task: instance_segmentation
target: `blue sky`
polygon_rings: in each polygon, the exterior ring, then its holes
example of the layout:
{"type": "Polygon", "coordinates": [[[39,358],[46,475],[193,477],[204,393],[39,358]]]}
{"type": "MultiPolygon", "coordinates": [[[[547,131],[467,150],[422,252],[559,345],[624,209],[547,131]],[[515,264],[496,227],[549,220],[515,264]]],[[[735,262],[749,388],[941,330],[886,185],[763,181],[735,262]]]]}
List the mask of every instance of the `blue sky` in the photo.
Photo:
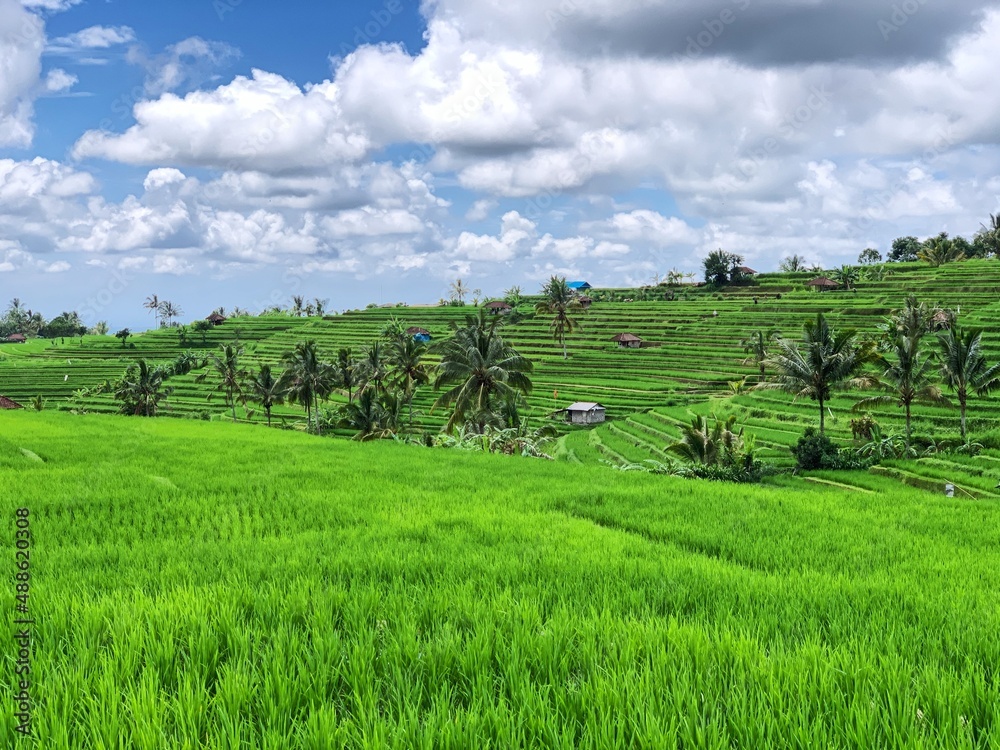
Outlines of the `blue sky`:
{"type": "Polygon", "coordinates": [[[640,4],[606,0],[451,0],[302,3],[218,0],[153,3],[134,0],[0,0],[0,53],[6,69],[0,84],[0,298],[18,297],[50,316],[76,307],[88,321],[141,328],[150,321],[140,303],[151,293],[175,302],[191,320],[220,305],[259,309],[299,294],[327,299],[336,311],[375,302],[435,302],[456,277],[492,295],[514,284],[533,291],[553,273],[587,279],[596,285],[641,284],[674,268],[696,272],[705,253],[722,246],[764,271],[794,252],[827,267],[853,261],[865,246],[885,250],[897,235],[973,234],[990,213],[1000,212],[1000,92],[993,84],[1000,46],[1000,13],[983,0],[897,5],[867,1],[664,0],[640,4]]]}

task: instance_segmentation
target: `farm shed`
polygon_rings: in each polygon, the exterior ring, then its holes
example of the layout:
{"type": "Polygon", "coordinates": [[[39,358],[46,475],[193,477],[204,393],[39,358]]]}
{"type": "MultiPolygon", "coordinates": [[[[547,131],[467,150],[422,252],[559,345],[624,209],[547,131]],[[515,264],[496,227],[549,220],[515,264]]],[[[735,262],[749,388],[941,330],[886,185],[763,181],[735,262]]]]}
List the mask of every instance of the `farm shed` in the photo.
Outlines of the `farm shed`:
{"type": "Polygon", "coordinates": [[[571,405],[565,409],[567,422],[575,424],[596,424],[605,422],[605,407],[597,403],[591,402],[578,402],[571,405]]]}
{"type": "Polygon", "coordinates": [[[429,342],[432,337],[429,331],[423,328],[414,326],[406,329],[406,335],[410,336],[415,340],[421,342],[429,342]]]}
{"type": "Polygon", "coordinates": [[[23,406],[5,396],[0,396],[0,409],[4,409],[9,410],[25,408],[23,406]]]}
{"type": "Polygon", "coordinates": [[[592,286],[588,282],[584,281],[572,281],[567,283],[567,285],[572,291],[580,292],[592,289],[592,286]]]}
{"type": "Polygon", "coordinates": [[[642,339],[631,333],[625,332],[614,336],[611,340],[617,343],[619,347],[628,348],[640,348],[642,344],[642,339]]]}
{"type": "Polygon", "coordinates": [[[836,282],[826,277],[819,277],[806,283],[806,286],[816,288],[820,291],[825,291],[831,289],[837,289],[840,285],[836,282]]]}
{"type": "Polygon", "coordinates": [[[494,301],[485,305],[485,308],[489,311],[495,314],[509,314],[513,308],[507,303],[500,301],[494,301]]]}
{"type": "Polygon", "coordinates": [[[588,309],[592,305],[593,301],[589,296],[579,296],[578,300],[580,304],[584,309],[588,309]]]}
{"type": "Polygon", "coordinates": [[[751,268],[747,266],[742,266],[735,268],[736,272],[744,276],[750,276],[757,275],[758,272],[751,268]]]}
{"type": "Polygon", "coordinates": [[[26,343],[26,336],[20,333],[16,333],[6,337],[6,341],[12,343],[26,343]]]}
{"type": "Polygon", "coordinates": [[[220,325],[227,320],[224,316],[214,312],[206,318],[209,322],[216,326],[220,325]]]}

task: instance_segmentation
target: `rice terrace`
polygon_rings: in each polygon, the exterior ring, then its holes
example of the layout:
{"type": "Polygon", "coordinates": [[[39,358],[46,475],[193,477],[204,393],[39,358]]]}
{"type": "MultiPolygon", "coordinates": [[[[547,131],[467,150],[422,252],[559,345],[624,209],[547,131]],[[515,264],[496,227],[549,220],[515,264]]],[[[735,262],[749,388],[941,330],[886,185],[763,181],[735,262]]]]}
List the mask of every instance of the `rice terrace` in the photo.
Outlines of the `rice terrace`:
{"type": "MultiPolygon", "coordinates": [[[[807,285],[817,271],[778,272],[730,283],[698,285],[674,276],[656,287],[575,291],[555,277],[536,296],[509,290],[502,313],[454,299],[440,306],[373,308],[330,315],[289,308],[260,315],[219,315],[212,326],[163,326],[143,334],[35,337],[0,348],[0,377],[7,402],[0,441],[3,511],[30,508],[33,732],[36,747],[993,747],[998,719],[1000,406],[980,376],[995,384],[999,354],[1000,264],[989,258],[943,264],[889,263],[847,273],[851,287],[819,292],[807,285]],[[789,382],[795,352],[831,378],[820,440],[818,400],[789,382]],[[964,440],[957,400],[944,381],[955,341],[967,341],[968,409],[964,440]],[[917,338],[917,361],[909,438],[894,372],[917,338]],[[602,405],[600,421],[575,425],[564,413],[572,401],[602,405]],[[612,338],[630,331],[645,345],[631,348],[612,338]],[[862,363],[840,373],[851,346],[862,363]]],[[[8,747],[19,744],[14,704],[5,702],[2,717],[8,747]]],[[[7,588],[2,606],[15,612],[15,591],[7,588]]],[[[8,639],[4,663],[17,660],[8,639]]]]}
{"type": "Polygon", "coordinates": [[[342,2],[0,0],[0,750],[1000,750],[1000,5],[994,0],[360,0],[342,2]]]}

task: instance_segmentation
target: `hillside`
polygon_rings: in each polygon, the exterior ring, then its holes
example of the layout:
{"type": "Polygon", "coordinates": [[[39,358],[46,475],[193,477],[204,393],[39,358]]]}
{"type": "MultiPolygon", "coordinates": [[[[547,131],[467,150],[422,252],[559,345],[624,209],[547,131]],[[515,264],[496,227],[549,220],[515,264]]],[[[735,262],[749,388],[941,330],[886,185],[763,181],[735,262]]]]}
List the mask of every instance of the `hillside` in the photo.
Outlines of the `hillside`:
{"type": "MultiPolygon", "coordinates": [[[[608,408],[609,423],[594,430],[574,430],[563,440],[559,456],[587,463],[604,461],[623,464],[661,458],[666,445],[678,438],[678,424],[689,422],[693,414],[737,414],[744,429],[755,434],[766,458],[781,466],[792,461],[788,448],[816,418],[815,404],[775,392],[744,391],[733,397],[730,384],[746,377],[748,386],[755,382],[756,367],[746,363],[741,342],[759,330],[797,339],[804,321],[823,311],[838,325],[870,332],[912,292],[929,303],[960,309],[962,325],[983,327],[986,353],[995,361],[1000,358],[1000,332],[993,323],[1000,314],[1000,262],[970,261],[932,268],[922,264],[890,264],[882,280],[860,282],[856,290],[818,293],[803,286],[811,274],[763,274],[753,286],[731,286],[717,292],[691,286],[677,288],[674,301],[666,301],[662,287],[651,301],[619,302],[597,301],[582,318],[583,330],[570,336],[568,360],[548,332],[548,320],[534,315],[529,302],[520,306],[527,318],[505,328],[505,334],[535,365],[530,411],[536,422],[575,400],[598,401],[608,408]],[[635,332],[651,346],[635,350],[620,349],[609,340],[620,332],[635,332]]],[[[430,330],[437,341],[475,308],[435,307],[396,307],[350,312],[321,319],[279,317],[231,319],[202,338],[194,334],[183,346],[174,330],[158,330],[132,338],[127,349],[109,337],[0,346],[0,392],[24,403],[41,394],[49,407],[111,413],[118,408],[110,396],[73,396],[77,391],[117,377],[138,356],[164,364],[185,351],[205,354],[236,338],[249,348],[249,361],[275,363],[300,340],[316,339],[324,356],[332,358],[340,347],[352,347],[356,354],[374,339],[390,317],[430,330]]],[[[902,478],[911,474],[955,482],[975,496],[990,496],[997,483],[1000,454],[988,450],[975,473],[962,463],[933,456],[898,466],[902,478]]],[[[163,413],[177,416],[226,417],[221,397],[210,400],[211,383],[195,383],[198,371],[169,381],[174,390],[163,413]]],[[[940,406],[915,409],[916,434],[939,438],[957,432],[958,410],[940,406]]],[[[851,438],[849,409],[863,393],[839,395],[830,405],[828,429],[839,441],[851,438]]],[[[1000,400],[995,397],[975,400],[971,424],[974,434],[996,432],[1000,417],[1000,400]]],[[[436,393],[426,386],[415,397],[415,429],[439,430],[447,415],[430,410],[436,393]]],[[[870,411],[887,432],[899,429],[901,410],[889,404],[870,411]]],[[[279,424],[293,424],[302,420],[302,411],[286,405],[274,410],[279,424]]],[[[638,290],[597,290],[595,298],[638,296],[638,290]]],[[[335,394],[334,404],[347,398],[335,394]]]]}
{"type": "MultiPolygon", "coordinates": [[[[382,443],[359,444],[243,425],[20,412],[0,414],[0,514],[11,519],[17,506],[31,509],[35,741],[15,739],[12,701],[0,704],[0,747],[78,748],[244,747],[248,748],[419,747],[861,747],[988,748],[1000,724],[998,580],[1000,505],[937,497],[872,477],[873,494],[803,483],[793,491],[711,484],[583,466],[382,443]]],[[[0,608],[14,611],[12,588],[0,588],[0,608]]],[[[4,638],[0,658],[12,664],[14,640],[4,638]]],[[[0,690],[11,695],[11,670],[3,669],[0,690]]],[[[13,561],[12,542],[3,538],[0,554],[13,561]]]]}

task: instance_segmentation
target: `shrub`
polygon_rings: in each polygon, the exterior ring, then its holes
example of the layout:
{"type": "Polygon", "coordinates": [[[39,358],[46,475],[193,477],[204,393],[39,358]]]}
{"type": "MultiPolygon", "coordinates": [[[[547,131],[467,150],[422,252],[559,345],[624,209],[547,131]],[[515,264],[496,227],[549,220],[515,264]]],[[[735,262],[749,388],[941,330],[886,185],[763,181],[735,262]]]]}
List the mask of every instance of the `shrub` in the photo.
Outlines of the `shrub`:
{"type": "Polygon", "coordinates": [[[839,448],[831,439],[824,434],[818,432],[814,427],[809,427],[791,450],[796,459],[797,468],[807,470],[838,468],[839,458],[839,448]]]}

